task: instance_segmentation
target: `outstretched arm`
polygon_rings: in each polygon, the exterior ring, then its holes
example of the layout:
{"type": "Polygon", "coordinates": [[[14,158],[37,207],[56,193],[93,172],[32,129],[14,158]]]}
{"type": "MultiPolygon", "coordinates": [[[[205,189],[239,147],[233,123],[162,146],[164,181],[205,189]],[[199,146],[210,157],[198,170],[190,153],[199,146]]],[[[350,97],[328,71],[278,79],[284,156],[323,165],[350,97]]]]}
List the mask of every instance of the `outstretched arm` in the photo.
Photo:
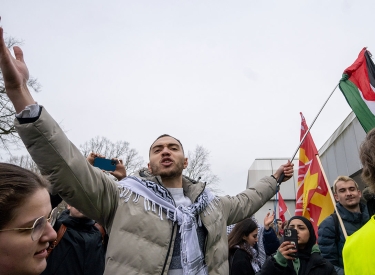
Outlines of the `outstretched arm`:
{"type": "Polygon", "coordinates": [[[36,104],[30,93],[27,86],[27,82],[29,78],[29,74],[28,69],[24,61],[22,49],[17,46],[13,47],[15,58],[11,55],[11,53],[6,46],[4,39],[4,34],[3,29],[4,28],[0,27],[0,68],[2,72],[6,91],[9,98],[13,104],[16,111],[18,113],[25,109],[26,106],[33,104],[36,104]]]}
{"type": "MultiPolygon", "coordinates": [[[[91,167],[79,151],[68,139],[65,134],[59,126],[44,109],[36,121],[30,122],[15,120],[15,127],[27,149],[43,175],[48,175],[53,187],[53,194],[59,193],[64,200],[70,204],[78,208],[87,216],[98,221],[103,225],[107,227],[111,225],[117,205],[118,195],[118,189],[116,184],[97,168],[91,167]]],[[[17,113],[22,112],[27,106],[36,104],[27,87],[27,81],[29,77],[29,73],[26,65],[24,61],[22,50],[18,47],[13,47],[15,59],[11,54],[5,44],[3,30],[0,26],[0,68],[2,72],[7,95],[13,104],[17,113]]]]}
{"type": "Polygon", "coordinates": [[[260,180],[256,184],[235,196],[229,197],[231,196],[222,197],[221,201],[223,205],[223,209],[227,218],[227,224],[233,224],[238,222],[252,215],[256,212],[268,201],[275,195],[277,183],[275,179],[278,179],[283,172],[285,175],[284,181],[285,181],[291,178],[293,174],[293,163],[288,161],[286,164],[280,166],[280,168],[274,173],[274,177],[265,177],[260,180]]]}

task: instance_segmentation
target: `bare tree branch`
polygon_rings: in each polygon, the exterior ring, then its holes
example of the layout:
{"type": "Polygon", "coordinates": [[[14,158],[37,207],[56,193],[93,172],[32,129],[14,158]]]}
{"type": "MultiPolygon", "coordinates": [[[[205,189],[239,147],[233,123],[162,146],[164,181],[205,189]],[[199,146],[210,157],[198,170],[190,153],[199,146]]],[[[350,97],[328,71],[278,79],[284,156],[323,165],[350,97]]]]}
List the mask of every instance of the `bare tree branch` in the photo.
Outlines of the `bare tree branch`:
{"type": "Polygon", "coordinates": [[[217,186],[219,179],[217,175],[212,174],[211,170],[211,166],[209,162],[209,156],[210,152],[202,146],[197,145],[194,152],[188,151],[188,167],[184,170],[183,174],[188,177],[194,180],[199,181],[206,182],[208,188],[209,188],[215,193],[223,193],[217,186]]]}
{"type": "Polygon", "coordinates": [[[13,164],[17,165],[38,174],[41,174],[40,171],[35,163],[32,159],[30,155],[23,155],[21,156],[11,156],[7,162],[13,164]]]}
{"type": "Polygon", "coordinates": [[[107,158],[117,158],[122,159],[128,175],[132,174],[143,166],[144,162],[142,158],[138,154],[138,152],[134,149],[129,147],[129,143],[125,141],[112,142],[108,138],[96,136],[82,145],[80,145],[80,149],[83,155],[86,157],[92,152],[97,153],[103,155],[107,158]]]}

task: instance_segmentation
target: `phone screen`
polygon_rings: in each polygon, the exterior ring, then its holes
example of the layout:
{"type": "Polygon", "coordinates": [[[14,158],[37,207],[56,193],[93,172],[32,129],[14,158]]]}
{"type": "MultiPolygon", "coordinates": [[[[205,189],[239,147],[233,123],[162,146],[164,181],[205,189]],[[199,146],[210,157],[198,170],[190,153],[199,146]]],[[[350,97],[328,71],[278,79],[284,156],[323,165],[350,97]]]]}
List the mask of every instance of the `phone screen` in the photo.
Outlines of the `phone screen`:
{"type": "Polygon", "coordinates": [[[106,171],[115,171],[116,167],[116,161],[114,160],[102,158],[97,157],[97,158],[94,159],[94,166],[106,171]]]}

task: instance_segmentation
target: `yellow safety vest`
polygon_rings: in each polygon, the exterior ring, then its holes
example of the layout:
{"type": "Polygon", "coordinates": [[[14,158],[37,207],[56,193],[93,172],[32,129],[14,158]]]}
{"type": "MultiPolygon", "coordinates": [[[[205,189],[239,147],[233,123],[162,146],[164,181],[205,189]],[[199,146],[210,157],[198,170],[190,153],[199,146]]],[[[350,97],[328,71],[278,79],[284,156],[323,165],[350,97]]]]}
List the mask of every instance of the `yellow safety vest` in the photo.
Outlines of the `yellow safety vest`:
{"type": "Polygon", "coordinates": [[[375,214],[364,226],[355,232],[351,235],[347,237],[343,250],[343,258],[345,275],[368,275],[375,274],[375,214]]]}

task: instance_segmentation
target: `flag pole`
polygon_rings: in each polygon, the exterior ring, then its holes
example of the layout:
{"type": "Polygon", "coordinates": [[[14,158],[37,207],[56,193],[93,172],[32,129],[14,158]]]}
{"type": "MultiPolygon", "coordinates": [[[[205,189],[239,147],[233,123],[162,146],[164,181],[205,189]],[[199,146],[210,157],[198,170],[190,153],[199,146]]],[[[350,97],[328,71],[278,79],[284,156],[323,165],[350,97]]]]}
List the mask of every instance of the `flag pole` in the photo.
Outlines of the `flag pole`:
{"type": "Polygon", "coordinates": [[[288,208],[287,207],[287,211],[291,219],[292,216],[288,208]]]}
{"type": "MultiPolygon", "coordinates": [[[[290,161],[292,163],[300,147],[304,141],[306,137],[310,131],[316,120],[332,95],[339,85],[339,83],[338,83],[333,90],[329,96],[326,100],[316,116],[304,135],[301,140],[290,161]]],[[[278,185],[278,186],[282,183],[285,176],[285,175],[283,172],[282,174],[277,181],[278,185]]]]}
{"type": "Polygon", "coordinates": [[[293,161],[300,147],[313,126],[316,120],[332,95],[337,88],[339,84],[340,83],[338,83],[333,90],[327,99],[324,103],[323,105],[316,116],[308,129],[301,140],[300,143],[297,148],[292,157],[291,161],[293,161]]]}
{"type": "Polygon", "coordinates": [[[338,211],[337,210],[336,203],[333,196],[332,191],[325,173],[323,168],[321,162],[319,155],[317,154],[315,157],[318,162],[320,169],[325,180],[326,186],[328,190],[330,196],[333,203],[334,208],[336,213],[345,239],[347,238],[347,233],[341,217],[338,211]]]}

